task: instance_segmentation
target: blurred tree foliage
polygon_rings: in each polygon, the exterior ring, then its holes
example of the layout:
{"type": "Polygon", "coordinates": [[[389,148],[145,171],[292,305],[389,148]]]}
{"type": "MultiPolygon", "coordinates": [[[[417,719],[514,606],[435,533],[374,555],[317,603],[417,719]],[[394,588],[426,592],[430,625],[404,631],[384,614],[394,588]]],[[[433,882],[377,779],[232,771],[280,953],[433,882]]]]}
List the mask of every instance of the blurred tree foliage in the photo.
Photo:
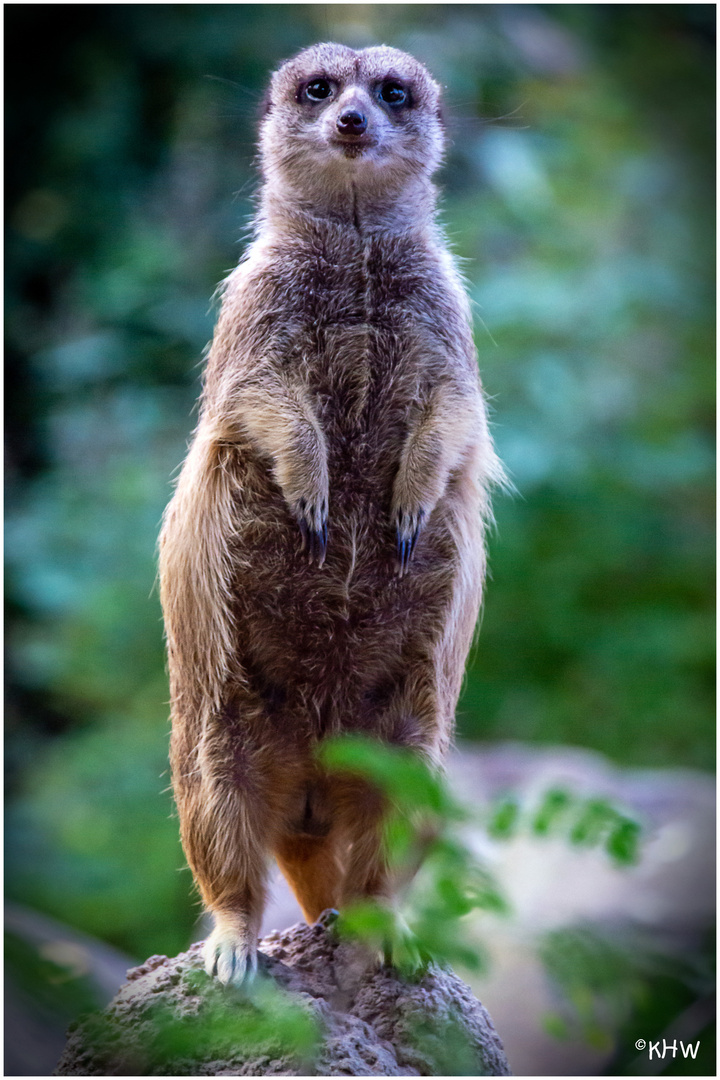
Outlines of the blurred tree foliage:
{"type": "Polygon", "coordinates": [[[257,179],[253,162],[256,115],[268,73],[282,58],[321,38],[360,46],[383,40],[419,55],[446,86],[450,147],[443,175],[443,217],[478,309],[477,336],[483,378],[494,405],[495,435],[519,495],[499,498],[486,611],[459,715],[461,733],[470,738],[562,741],[594,747],[627,764],[712,766],[713,590],[713,61],[713,5],[8,5],[7,9],[7,464],[8,886],[10,894],[141,955],[183,947],[195,917],[166,787],[167,694],[153,552],[160,517],[192,426],[200,359],[213,328],[212,291],[239,256],[257,179]]]}

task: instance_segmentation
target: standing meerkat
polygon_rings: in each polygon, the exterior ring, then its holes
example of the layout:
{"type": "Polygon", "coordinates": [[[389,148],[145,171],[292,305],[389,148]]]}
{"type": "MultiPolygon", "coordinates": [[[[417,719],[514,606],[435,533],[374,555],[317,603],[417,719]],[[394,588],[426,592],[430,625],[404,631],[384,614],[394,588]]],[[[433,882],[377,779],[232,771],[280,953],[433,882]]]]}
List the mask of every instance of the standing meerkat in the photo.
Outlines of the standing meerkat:
{"type": "Polygon", "coordinates": [[[452,736],[456,704],[481,600],[490,487],[502,474],[491,443],[464,291],[435,218],[436,191],[430,179],[444,152],[438,85],[413,57],[387,46],[358,50],[324,43],[301,53],[273,74],[260,134],[263,183],[253,242],[222,288],[222,305],[206,368],[199,423],[163,525],[160,544],[161,593],[167,637],[172,705],[171,765],[184,850],[215,927],[204,948],[207,971],[238,984],[255,972],[269,855],[274,855],[309,921],[357,897],[386,895],[391,890],[381,844],[381,802],[371,787],[321,772],[315,752],[322,738],[342,732],[362,733],[411,749],[438,766],[452,736]]]}

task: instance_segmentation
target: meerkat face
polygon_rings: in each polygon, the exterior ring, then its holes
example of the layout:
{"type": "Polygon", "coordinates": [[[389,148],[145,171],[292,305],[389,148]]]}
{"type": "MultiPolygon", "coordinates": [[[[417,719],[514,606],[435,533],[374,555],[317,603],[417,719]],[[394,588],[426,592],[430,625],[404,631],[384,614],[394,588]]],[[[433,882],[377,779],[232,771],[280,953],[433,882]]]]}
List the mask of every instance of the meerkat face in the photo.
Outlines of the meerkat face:
{"type": "Polygon", "coordinates": [[[273,76],[261,131],[261,145],[265,169],[278,170],[295,190],[314,190],[323,185],[338,186],[350,176],[377,190],[396,190],[414,176],[432,174],[441,160],[444,139],[439,110],[439,88],[424,67],[409,55],[384,45],[359,51],[333,44],[322,44],[306,50],[282,66],[273,76]]]}

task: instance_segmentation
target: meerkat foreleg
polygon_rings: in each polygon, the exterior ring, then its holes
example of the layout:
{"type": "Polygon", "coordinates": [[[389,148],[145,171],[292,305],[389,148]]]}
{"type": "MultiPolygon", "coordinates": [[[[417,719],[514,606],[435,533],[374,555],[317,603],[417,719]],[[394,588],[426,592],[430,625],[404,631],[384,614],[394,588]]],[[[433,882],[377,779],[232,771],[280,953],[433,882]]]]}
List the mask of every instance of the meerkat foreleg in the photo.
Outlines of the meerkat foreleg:
{"type": "Polygon", "coordinates": [[[300,529],[303,550],[307,552],[309,561],[322,566],[325,559],[328,534],[328,505],[329,501],[327,451],[324,434],[306,394],[301,387],[293,385],[280,378],[266,377],[263,382],[249,381],[233,388],[232,396],[227,398],[222,417],[216,419],[219,437],[233,439],[241,431],[259,452],[271,460],[273,474],[300,529]]]}
{"type": "Polygon", "coordinates": [[[419,536],[432,511],[445,490],[450,474],[460,463],[473,437],[473,427],[482,422],[480,411],[453,387],[442,384],[436,387],[416,412],[407,435],[393,489],[391,513],[396,532],[397,552],[396,570],[399,576],[403,576],[415,551],[419,536]]]}

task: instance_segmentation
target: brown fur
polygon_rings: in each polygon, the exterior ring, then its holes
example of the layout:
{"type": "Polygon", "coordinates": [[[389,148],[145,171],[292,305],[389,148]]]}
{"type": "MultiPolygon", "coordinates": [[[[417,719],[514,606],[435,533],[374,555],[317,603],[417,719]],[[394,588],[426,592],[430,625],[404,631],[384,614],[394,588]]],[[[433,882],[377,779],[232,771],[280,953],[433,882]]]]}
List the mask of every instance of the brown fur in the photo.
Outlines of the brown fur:
{"type": "Polygon", "coordinates": [[[353,897],[390,892],[379,839],[380,802],[370,789],[322,775],[313,757],[319,739],[338,732],[361,732],[416,750],[438,765],[451,737],[456,703],[481,599],[489,486],[502,475],[491,444],[471,333],[467,300],[434,218],[435,192],[430,178],[443,153],[437,86],[422,66],[405,54],[383,46],[357,52],[338,45],[319,45],[284,65],[273,78],[260,136],[264,181],[254,243],[224,285],[222,306],[207,366],[199,423],[161,534],[161,586],[168,645],[173,721],[171,761],[184,850],[216,927],[206,947],[207,966],[224,981],[240,981],[254,969],[268,854],[274,854],[310,920],[353,897]],[[368,142],[360,147],[335,141],[337,116],[350,107],[368,116],[368,142]],[[392,109],[378,100],[377,85],[391,76],[410,92],[410,106],[392,109]],[[302,99],[303,86],[318,76],[331,80],[332,96],[318,104],[302,99]],[[322,537],[327,514],[329,529],[326,556],[322,537]]]}

